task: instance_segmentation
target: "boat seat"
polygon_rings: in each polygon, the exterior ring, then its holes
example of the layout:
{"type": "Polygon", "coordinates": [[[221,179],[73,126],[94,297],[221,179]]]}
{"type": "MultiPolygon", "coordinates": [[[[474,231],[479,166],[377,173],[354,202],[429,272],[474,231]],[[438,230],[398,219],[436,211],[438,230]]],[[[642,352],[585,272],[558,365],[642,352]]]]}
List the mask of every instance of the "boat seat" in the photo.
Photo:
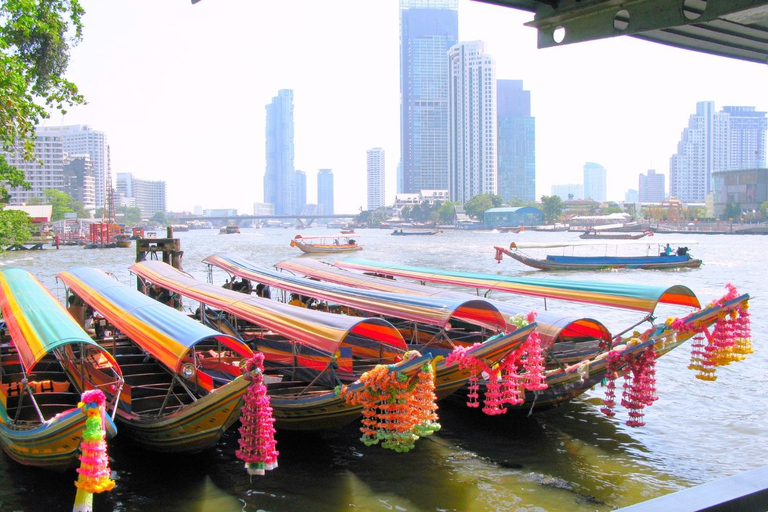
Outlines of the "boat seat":
{"type": "Polygon", "coordinates": [[[133,374],[125,376],[127,380],[133,388],[151,385],[157,386],[158,385],[163,385],[167,388],[172,381],[172,377],[167,372],[151,372],[139,374],[133,374]]]}
{"type": "MultiPolygon", "coordinates": [[[[152,362],[147,363],[139,362],[137,363],[121,364],[120,366],[122,370],[123,375],[127,377],[139,374],[150,373],[161,373],[159,367],[156,363],[152,362]]],[[[169,375],[167,372],[163,371],[164,375],[169,375]]]]}

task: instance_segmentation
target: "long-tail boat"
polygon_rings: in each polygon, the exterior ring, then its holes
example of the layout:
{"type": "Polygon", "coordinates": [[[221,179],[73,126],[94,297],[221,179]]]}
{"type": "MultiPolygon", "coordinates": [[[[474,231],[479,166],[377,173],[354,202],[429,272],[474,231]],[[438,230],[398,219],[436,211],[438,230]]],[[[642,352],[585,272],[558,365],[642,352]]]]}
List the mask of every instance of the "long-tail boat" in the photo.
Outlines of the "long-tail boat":
{"type": "Polygon", "coordinates": [[[363,249],[352,236],[324,236],[304,237],[300,235],[296,235],[290,242],[290,246],[299,248],[303,253],[320,254],[328,254],[359,251],[363,249]]]}
{"type": "MultiPolygon", "coordinates": [[[[251,349],[236,338],[222,334],[191,319],[181,312],[158,302],[123,284],[101,270],[87,267],[78,267],[58,274],[58,278],[66,284],[74,307],[85,305],[82,311],[73,312],[82,320],[94,319],[94,337],[122,367],[126,384],[120,393],[116,417],[123,434],[149,450],[164,452],[197,452],[213,447],[222,435],[239,417],[243,395],[249,383],[242,376],[240,362],[252,356],[251,349]]],[[[89,370],[94,375],[102,370],[102,361],[93,360],[89,370]]]]}
{"type": "MultiPolygon", "coordinates": [[[[0,270],[0,302],[4,324],[0,333],[0,443],[10,458],[22,464],[57,470],[64,470],[76,464],[82,435],[87,417],[78,406],[82,395],[70,380],[63,364],[65,360],[82,374],[89,388],[120,389],[123,381],[120,367],[111,355],[100,347],[73,319],[62,305],[27,270],[8,268],[0,270]],[[103,363],[105,380],[98,384],[89,380],[84,367],[85,360],[98,357],[103,363]]],[[[114,436],[117,431],[111,417],[106,415],[105,424],[108,437],[114,436]]],[[[115,400],[107,404],[107,412],[114,412],[115,400]]]]}
{"type": "MultiPolygon", "coordinates": [[[[521,249],[538,249],[562,247],[570,247],[595,243],[596,242],[542,244],[538,243],[518,243],[512,242],[508,249],[501,247],[495,246],[496,253],[495,257],[500,263],[504,254],[528,266],[542,270],[596,270],[626,268],[631,269],[663,269],[696,268],[701,266],[702,260],[691,257],[687,248],[680,248],[677,254],[666,254],[655,251],[649,254],[636,256],[602,255],[577,256],[571,255],[547,255],[545,259],[531,257],[522,252],[521,249]]],[[[640,242],[644,246],[648,246],[647,254],[649,253],[651,244],[640,242]]],[[[626,246],[633,241],[624,241],[626,246]]]]}
{"type": "Polygon", "coordinates": [[[333,428],[349,423],[360,416],[363,407],[345,402],[335,391],[335,386],[347,383],[352,393],[363,385],[356,381],[362,374],[380,364],[391,365],[393,370],[412,377],[431,356],[427,355],[399,362],[407,347],[400,333],[389,322],[374,318],[361,318],[328,314],[282,304],[199,281],[162,262],[148,260],[134,264],[131,269],[147,286],[152,285],[194,300],[202,305],[198,314],[204,322],[210,319],[208,308],[213,308],[226,314],[232,321],[219,317],[214,319],[219,327],[229,329],[265,355],[265,369],[270,377],[267,387],[274,414],[276,428],[288,430],[313,430],[333,428]]]}
{"type": "MultiPolygon", "coordinates": [[[[370,276],[356,274],[355,278],[365,281],[376,275],[381,281],[393,283],[395,277],[407,278],[422,282],[438,283],[473,288],[477,290],[492,290],[641,311],[647,315],[640,321],[624,331],[628,332],[646,321],[652,323],[643,333],[622,338],[622,334],[616,335],[610,344],[601,347],[600,353],[589,359],[569,365],[560,364],[547,372],[548,389],[538,392],[537,396],[526,395],[526,407],[534,397],[537,406],[565,401],[585,391],[604,377],[608,367],[607,354],[621,352],[625,362],[647,351],[650,346],[654,347],[656,357],[663,355],[690,338],[705,335],[711,340],[713,335],[707,330],[729,315],[744,317],[749,294],[737,295],[734,290],[729,290],[728,299],[716,301],[677,320],[671,318],[665,323],[653,324],[654,311],[659,303],[694,308],[700,308],[700,302],[692,290],[682,285],[664,286],[588,281],[519,278],[499,275],[424,268],[389,264],[353,258],[335,262],[337,267],[364,273],[370,276]]],[[[303,265],[292,260],[278,265],[291,270],[303,265]]]]}
{"type": "MultiPolygon", "coordinates": [[[[235,292],[190,278],[169,266],[150,261],[134,264],[131,271],[152,283],[227,312],[235,317],[282,335],[289,340],[299,340],[329,331],[324,325],[342,326],[377,322],[391,328],[399,340],[403,343],[400,333],[387,321],[378,318],[334,314],[287,305],[271,300],[235,292]]],[[[470,344],[468,351],[472,356],[494,364],[519,347],[536,326],[532,325],[516,329],[514,332],[493,336],[483,343],[476,346],[470,344]]],[[[437,356],[447,356],[451,349],[422,344],[408,347],[439,358],[434,371],[437,397],[446,396],[462,386],[469,377],[469,372],[463,371],[454,364],[447,364],[437,356]]],[[[422,320],[429,316],[444,325],[451,319],[451,313],[461,302],[450,301],[456,307],[443,309],[440,302],[410,301],[414,308],[408,315],[421,315],[422,320]]],[[[384,305],[384,299],[379,298],[382,309],[396,306],[397,304],[384,305]]],[[[259,336],[249,336],[252,341],[264,342],[259,336]]],[[[486,305],[481,302],[475,306],[481,308],[486,305]]],[[[471,315],[469,308],[463,315],[471,315]]],[[[235,330],[243,332],[242,325],[235,330]]],[[[278,350],[274,343],[271,350],[278,350]]],[[[338,300],[346,300],[338,294],[338,300]]],[[[487,308],[483,315],[492,310],[487,308]]],[[[388,331],[387,337],[394,338],[388,331]]]]}

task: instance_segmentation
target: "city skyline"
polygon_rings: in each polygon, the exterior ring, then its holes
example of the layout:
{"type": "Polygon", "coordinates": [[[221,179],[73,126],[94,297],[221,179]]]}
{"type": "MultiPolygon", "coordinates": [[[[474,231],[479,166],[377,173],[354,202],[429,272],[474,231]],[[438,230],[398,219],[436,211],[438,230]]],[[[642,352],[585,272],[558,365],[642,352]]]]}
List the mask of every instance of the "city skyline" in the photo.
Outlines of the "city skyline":
{"type": "MultiPolygon", "coordinates": [[[[281,89],[295,90],[296,168],[311,172],[330,167],[336,176],[335,211],[354,213],[365,206],[366,149],[379,146],[392,155],[400,155],[399,7],[396,2],[359,3],[341,0],[328,6],[301,1],[263,6],[230,0],[190,4],[154,4],[151,17],[141,5],[115,5],[85,0],[85,40],[73,50],[68,74],[90,103],[47,121],[46,126],[85,124],[108,135],[112,151],[112,173],[125,172],[167,181],[169,210],[190,210],[196,205],[212,208],[233,207],[244,213],[263,200],[264,148],[264,106],[281,89]],[[252,50],[275,43],[280,52],[260,51],[258,65],[250,65],[252,50]],[[355,14],[356,24],[341,20],[340,13],[355,14]],[[284,36],[289,22],[296,37],[284,36]]],[[[548,193],[553,184],[574,182],[586,161],[600,162],[609,173],[608,199],[622,199],[627,189],[636,188],[638,174],[652,168],[668,176],[668,162],[697,102],[712,101],[719,107],[748,105],[767,111],[765,66],[672,48],[623,37],[540,50],[536,48],[536,30],[522,25],[533,18],[531,14],[476,2],[458,1],[459,41],[482,40],[497,66],[497,78],[523,81],[532,98],[531,114],[536,120],[536,199],[548,193]]],[[[386,203],[393,201],[398,157],[386,159],[386,203]]],[[[308,180],[308,197],[315,197],[312,180],[308,180]]]]}

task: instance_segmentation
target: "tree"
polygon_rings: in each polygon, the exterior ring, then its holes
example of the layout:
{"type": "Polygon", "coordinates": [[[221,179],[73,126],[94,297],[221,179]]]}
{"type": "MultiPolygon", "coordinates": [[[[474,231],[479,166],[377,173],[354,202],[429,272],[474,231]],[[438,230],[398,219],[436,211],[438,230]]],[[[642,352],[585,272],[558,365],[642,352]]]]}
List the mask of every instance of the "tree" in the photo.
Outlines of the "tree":
{"type": "Polygon", "coordinates": [[[739,203],[727,203],[726,205],[724,214],[725,218],[733,220],[737,220],[741,217],[742,213],[741,207],[739,203]]]}
{"type": "Polygon", "coordinates": [[[17,244],[25,244],[31,237],[31,224],[28,216],[25,212],[18,210],[4,210],[0,212],[0,249],[4,248],[10,245],[17,244]]]}
{"type": "Polygon", "coordinates": [[[169,222],[166,216],[165,212],[156,212],[149,220],[152,222],[156,223],[160,225],[167,225],[170,223],[169,222]]]}
{"type": "Polygon", "coordinates": [[[450,201],[446,201],[441,203],[438,209],[437,214],[438,221],[443,224],[453,223],[455,214],[455,209],[454,204],[450,201]]]}
{"type": "MultiPolygon", "coordinates": [[[[79,94],[76,86],[63,78],[68,64],[70,47],[81,39],[83,26],[81,20],[84,11],[77,0],[51,0],[38,2],[15,0],[0,1],[0,149],[9,153],[19,152],[24,159],[30,161],[35,160],[35,128],[41,120],[50,117],[50,109],[66,114],[66,107],[84,103],[84,98],[79,94]]],[[[19,244],[24,230],[28,230],[28,221],[11,212],[3,212],[3,220],[0,224],[0,241],[14,240],[19,244]]],[[[0,152],[0,181],[4,181],[7,187],[30,188],[22,171],[10,165],[0,152]]],[[[0,202],[8,202],[10,196],[6,187],[0,187],[0,202]]]]}
{"type": "Polygon", "coordinates": [[[34,201],[45,204],[49,204],[53,206],[51,220],[53,221],[60,220],[65,218],[65,213],[75,213],[78,218],[89,218],[88,214],[84,209],[81,203],[77,202],[69,195],[63,192],[53,189],[46,189],[44,192],[45,199],[34,201]]]}
{"type": "Polygon", "coordinates": [[[768,216],[768,201],[764,201],[760,206],[759,209],[763,216],[768,216]]]}
{"type": "Polygon", "coordinates": [[[135,226],[142,223],[142,217],[140,208],[136,207],[122,206],[116,207],[116,213],[123,214],[122,223],[127,226],[135,226]]]}
{"type": "Polygon", "coordinates": [[[542,206],[545,219],[545,222],[550,223],[554,223],[559,220],[563,210],[563,204],[561,199],[558,195],[552,196],[545,196],[547,195],[541,197],[542,206]]]}
{"type": "Polygon", "coordinates": [[[475,219],[482,219],[484,212],[492,208],[501,206],[504,202],[500,196],[491,194],[480,194],[471,198],[468,202],[464,204],[464,211],[471,217],[475,219]]]}

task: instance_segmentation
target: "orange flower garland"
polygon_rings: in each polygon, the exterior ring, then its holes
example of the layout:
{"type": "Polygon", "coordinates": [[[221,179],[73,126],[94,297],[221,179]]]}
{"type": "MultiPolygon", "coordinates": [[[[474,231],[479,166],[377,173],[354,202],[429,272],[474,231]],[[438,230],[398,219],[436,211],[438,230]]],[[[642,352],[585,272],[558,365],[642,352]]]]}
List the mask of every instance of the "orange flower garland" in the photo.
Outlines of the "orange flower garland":
{"type": "MultiPolygon", "coordinates": [[[[422,368],[415,382],[410,382],[405,374],[393,371],[393,366],[378,365],[372,370],[363,374],[359,380],[365,385],[360,390],[350,391],[348,386],[341,386],[340,394],[349,404],[363,404],[362,436],[361,441],[368,446],[381,443],[382,447],[400,452],[411,451],[419,437],[430,435],[440,428],[435,411],[437,410],[436,399],[434,392],[434,369],[427,363],[422,368]]],[[[418,354],[414,350],[404,355],[405,360],[418,354]]]]}

